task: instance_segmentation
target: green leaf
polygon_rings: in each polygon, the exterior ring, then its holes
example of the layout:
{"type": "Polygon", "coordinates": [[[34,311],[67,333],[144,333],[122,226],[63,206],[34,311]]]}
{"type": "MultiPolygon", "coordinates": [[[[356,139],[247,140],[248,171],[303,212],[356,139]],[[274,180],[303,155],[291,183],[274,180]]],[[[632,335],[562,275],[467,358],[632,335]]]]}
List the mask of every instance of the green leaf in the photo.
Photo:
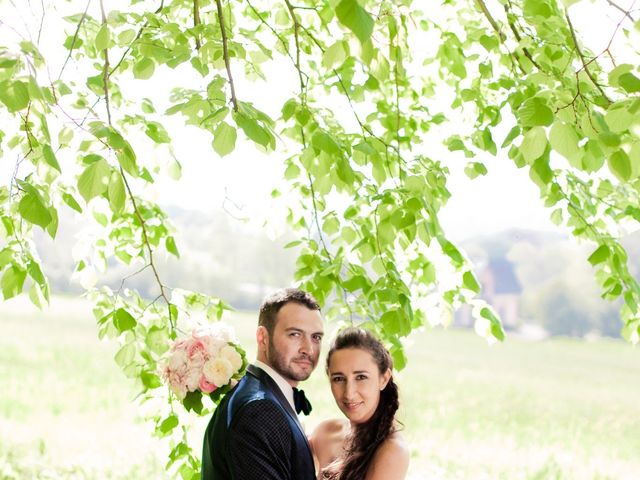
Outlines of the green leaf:
{"type": "Polygon", "coordinates": [[[177,248],[175,240],[173,236],[167,236],[165,241],[165,245],[168,251],[173,254],[176,258],[179,258],[180,256],[179,252],[177,248]]]}
{"type": "Polygon", "coordinates": [[[46,301],[49,301],[49,287],[46,279],[38,263],[34,261],[29,261],[27,271],[29,275],[38,285],[43,296],[46,301]]]}
{"type": "Polygon", "coordinates": [[[530,176],[539,187],[543,187],[547,185],[552,181],[553,177],[553,173],[549,165],[548,158],[541,157],[534,161],[530,171],[530,176]]]}
{"type": "Polygon", "coordinates": [[[549,135],[549,142],[552,148],[566,158],[570,160],[574,159],[580,155],[580,150],[578,146],[579,139],[574,127],[560,121],[555,121],[551,128],[549,135]]]}
{"type": "Polygon", "coordinates": [[[145,338],[145,343],[148,348],[153,352],[159,355],[161,355],[166,352],[169,348],[168,335],[166,329],[155,326],[152,326],[149,330],[145,338]]]}
{"type": "Polygon", "coordinates": [[[126,198],[126,194],[124,182],[121,174],[117,171],[113,171],[110,180],[108,188],[108,197],[111,210],[116,214],[120,214],[124,210],[126,198]]]}
{"type": "Polygon", "coordinates": [[[136,321],[132,315],[123,308],[119,308],[114,315],[114,324],[120,333],[132,329],[136,326],[136,321]]]}
{"type": "Polygon", "coordinates": [[[18,209],[21,216],[30,223],[37,225],[44,229],[52,220],[52,217],[47,206],[43,202],[42,198],[35,193],[27,191],[19,202],[18,209]]]}
{"type": "Polygon", "coordinates": [[[6,81],[1,83],[0,84],[0,101],[5,104],[10,112],[16,112],[24,109],[28,106],[30,99],[27,84],[21,81],[10,82],[6,81]]]}
{"type": "Polygon", "coordinates": [[[458,249],[449,241],[442,237],[438,238],[438,239],[442,249],[443,253],[450,257],[453,262],[455,266],[461,266],[464,262],[464,258],[458,249]]]}
{"type": "Polygon", "coordinates": [[[60,166],[52,149],[50,145],[46,144],[42,147],[43,157],[46,163],[55,169],[59,172],[61,172],[60,166]]]}
{"type": "Polygon", "coordinates": [[[64,193],[62,196],[64,202],[71,208],[76,211],[80,213],[82,213],[82,209],[81,207],[72,195],[68,193],[64,193]]]}
{"type": "Polygon", "coordinates": [[[540,126],[531,129],[525,133],[520,149],[521,152],[526,162],[531,163],[542,155],[546,149],[547,141],[546,134],[544,128],[540,126]]]}
{"type": "Polygon", "coordinates": [[[236,129],[222,120],[217,127],[214,133],[214,139],[212,145],[216,153],[222,157],[223,157],[231,153],[235,148],[237,136],[236,129]]]}
{"type": "Polygon", "coordinates": [[[338,144],[334,138],[330,135],[323,131],[318,131],[313,134],[312,143],[313,147],[321,151],[323,151],[329,154],[340,154],[341,150],[338,144]]]}
{"type": "Polygon", "coordinates": [[[140,378],[144,386],[148,389],[152,389],[161,387],[162,383],[157,375],[153,373],[144,371],[140,374],[140,378]]]}
{"type": "Polygon", "coordinates": [[[631,163],[629,158],[627,154],[624,150],[618,150],[609,157],[607,161],[609,168],[616,177],[622,181],[628,181],[631,177],[631,163]]]}
{"type": "Polygon", "coordinates": [[[594,266],[607,260],[610,254],[610,248],[606,245],[600,245],[588,258],[589,263],[594,266]]]}
{"type": "Polygon", "coordinates": [[[163,420],[163,422],[158,427],[161,432],[166,434],[176,427],[179,423],[177,416],[173,415],[170,415],[170,416],[163,420]]]}
{"type": "Polygon", "coordinates": [[[150,121],[146,123],[145,134],[150,138],[156,143],[170,143],[171,139],[168,133],[162,124],[154,121],[150,121]]]}
{"type": "Polygon", "coordinates": [[[500,321],[488,307],[483,307],[480,312],[480,316],[490,321],[491,325],[491,332],[494,337],[502,342],[504,339],[504,332],[501,325],[500,321]]]}
{"type": "Polygon", "coordinates": [[[149,58],[144,57],[133,66],[133,74],[136,79],[149,79],[153,74],[155,69],[155,65],[154,61],[149,58]]]}
{"type": "Polygon", "coordinates": [[[27,272],[13,265],[6,270],[0,282],[0,287],[1,287],[4,299],[6,300],[20,294],[22,291],[27,272]]]}
{"type": "Polygon", "coordinates": [[[629,93],[635,93],[640,91],[640,79],[633,74],[629,72],[620,75],[618,79],[619,85],[625,90],[629,93]]]}
{"type": "Polygon", "coordinates": [[[356,0],[342,0],[337,6],[335,10],[339,22],[353,32],[362,43],[367,42],[372,35],[374,24],[374,20],[360,5],[356,0]]]}
{"type": "Polygon", "coordinates": [[[329,69],[334,68],[334,66],[340,65],[345,61],[347,52],[345,50],[344,44],[342,40],[339,40],[329,47],[325,51],[322,58],[322,64],[324,68],[329,69]]]}
{"type": "Polygon", "coordinates": [[[122,368],[128,367],[133,361],[135,356],[136,348],[134,343],[127,343],[117,352],[114,358],[118,366],[122,368]]]}
{"type": "Polygon", "coordinates": [[[78,190],[87,203],[93,198],[104,193],[107,189],[109,185],[109,181],[112,169],[104,158],[100,158],[99,160],[89,165],[81,175],[78,180],[78,190]]]}
{"type": "Polygon", "coordinates": [[[547,126],[553,122],[554,116],[552,110],[549,108],[544,100],[538,97],[533,97],[525,101],[517,111],[517,115],[520,120],[521,125],[524,127],[547,126]]]}
{"type": "Polygon", "coordinates": [[[136,155],[134,151],[131,147],[127,142],[122,149],[117,150],[116,155],[119,163],[125,171],[134,177],[138,177],[139,175],[136,162],[136,155]]]}
{"type": "Polygon", "coordinates": [[[629,112],[629,105],[624,103],[616,103],[609,107],[605,115],[605,121],[610,130],[615,133],[622,132],[628,129],[634,120],[634,115],[629,112]]]}
{"type": "Polygon", "coordinates": [[[108,47],[109,42],[110,38],[110,32],[107,24],[103,23],[95,38],[95,48],[100,52],[108,47]]]}
{"type": "Polygon", "coordinates": [[[483,163],[477,162],[473,162],[466,165],[464,170],[466,175],[471,179],[473,179],[481,175],[485,175],[488,173],[487,169],[483,163]]]}
{"type": "Polygon", "coordinates": [[[51,216],[52,219],[47,226],[46,229],[47,232],[52,239],[56,239],[55,238],[57,232],[58,224],[58,219],[57,210],[53,207],[49,207],[48,211],[51,216]]]}
{"type": "Polygon", "coordinates": [[[237,113],[235,118],[237,124],[243,131],[249,139],[262,146],[267,147],[270,143],[271,137],[267,131],[253,118],[241,113],[237,113]]]}
{"type": "Polygon", "coordinates": [[[463,283],[464,287],[476,293],[480,293],[480,286],[476,279],[474,274],[470,271],[466,271],[463,275],[463,283]]]}
{"type": "Polygon", "coordinates": [[[202,401],[202,394],[199,390],[194,392],[187,392],[187,393],[183,401],[183,404],[188,411],[192,410],[199,415],[202,411],[203,406],[202,401]]]}
{"type": "Polygon", "coordinates": [[[505,138],[500,148],[504,148],[508,146],[512,143],[515,138],[519,136],[521,131],[519,126],[514,126],[505,138]]]}

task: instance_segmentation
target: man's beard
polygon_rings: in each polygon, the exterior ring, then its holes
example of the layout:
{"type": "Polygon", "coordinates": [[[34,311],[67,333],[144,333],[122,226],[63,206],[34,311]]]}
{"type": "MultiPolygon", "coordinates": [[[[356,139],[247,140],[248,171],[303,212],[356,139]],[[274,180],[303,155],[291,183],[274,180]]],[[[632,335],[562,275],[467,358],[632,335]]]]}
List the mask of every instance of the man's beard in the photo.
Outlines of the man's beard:
{"type": "Polygon", "coordinates": [[[270,336],[269,341],[269,350],[267,354],[267,360],[272,368],[286,379],[297,381],[303,381],[307,379],[315,368],[316,364],[310,356],[306,355],[300,355],[291,359],[291,361],[294,361],[302,359],[306,359],[311,362],[312,366],[308,373],[295,371],[278,352],[270,336]]]}

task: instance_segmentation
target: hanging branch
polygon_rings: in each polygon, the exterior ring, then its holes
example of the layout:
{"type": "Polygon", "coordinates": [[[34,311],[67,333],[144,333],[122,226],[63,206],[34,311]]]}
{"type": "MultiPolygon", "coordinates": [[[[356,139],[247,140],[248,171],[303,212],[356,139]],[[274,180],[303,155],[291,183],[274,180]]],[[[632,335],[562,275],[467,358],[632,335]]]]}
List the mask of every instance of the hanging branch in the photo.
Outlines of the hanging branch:
{"type": "MultiPolygon", "coordinates": [[[[172,316],[171,303],[165,291],[166,287],[161,280],[154,261],[153,254],[153,250],[150,243],[145,222],[138,207],[137,203],[122,166],[120,166],[119,170],[129,197],[132,203],[133,209],[141,227],[143,239],[143,243],[146,248],[149,259],[148,267],[150,265],[160,290],[160,295],[167,304],[169,323],[172,331],[175,327],[172,316]]],[[[104,50],[103,83],[104,95],[107,113],[108,125],[113,128],[110,107],[110,98],[108,86],[109,78],[109,65],[108,46],[104,50]]],[[[104,8],[103,0],[100,0],[100,5],[103,25],[107,25],[107,20],[104,8]]]]}
{"type": "Polygon", "coordinates": [[[581,60],[583,66],[582,68],[586,73],[594,85],[599,91],[608,104],[611,104],[612,102],[608,97],[601,86],[596,80],[592,73],[588,67],[591,62],[587,62],[582,51],[581,51],[575,31],[573,25],[567,12],[565,12],[565,15],[576,50],[581,60]]]}
{"type": "Polygon", "coordinates": [[[632,9],[626,10],[624,9],[617,4],[611,0],[607,0],[607,3],[611,6],[617,9],[624,14],[624,16],[632,22],[635,23],[636,19],[633,18],[630,13],[632,9]]]}
{"type": "Polygon", "coordinates": [[[220,26],[223,44],[223,55],[231,92],[231,98],[234,112],[238,112],[238,102],[236,97],[235,88],[230,66],[230,61],[228,49],[228,43],[222,8],[221,0],[216,0],[217,13],[220,26]]]}
{"type": "MultiPolygon", "coordinates": [[[[513,21],[509,19],[510,12],[508,4],[504,4],[504,8],[507,19],[508,24],[517,41],[521,43],[521,37],[513,21]]],[[[523,46],[522,50],[524,54],[539,71],[543,71],[542,67],[536,62],[531,54],[527,48],[523,46]]]]}
{"type": "Polygon", "coordinates": [[[290,0],[285,0],[285,3],[289,11],[292,21],[294,25],[294,39],[296,47],[296,58],[295,63],[299,78],[301,95],[301,102],[304,106],[306,103],[306,89],[301,70],[300,63],[300,50],[299,36],[300,24],[295,14],[294,9],[289,1],[290,0]]]}
{"type": "Polygon", "coordinates": [[[88,0],[87,4],[83,13],[77,25],[71,44],[69,48],[69,52],[65,60],[58,76],[58,80],[60,80],[68,62],[71,56],[77,40],[78,38],[79,31],[83,23],[86,18],[88,10],[92,0],[88,0]]]}
{"type": "MultiPolygon", "coordinates": [[[[193,12],[194,20],[194,28],[201,24],[199,6],[199,0],[193,0],[193,6],[194,14],[193,12]]],[[[201,46],[201,44],[199,36],[196,31],[195,37],[196,47],[197,50],[200,50],[201,46]]]]}

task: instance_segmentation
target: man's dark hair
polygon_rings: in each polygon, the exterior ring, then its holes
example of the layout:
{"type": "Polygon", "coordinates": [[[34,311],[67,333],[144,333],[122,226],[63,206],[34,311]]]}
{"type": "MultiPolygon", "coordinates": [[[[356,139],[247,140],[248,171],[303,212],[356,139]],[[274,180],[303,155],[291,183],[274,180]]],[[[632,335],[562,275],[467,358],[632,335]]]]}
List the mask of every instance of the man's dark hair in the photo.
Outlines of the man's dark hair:
{"type": "Polygon", "coordinates": [[[296,288],[286,288],[277,291],[265,298],[260,308],[258,325],[265,327],[270,336],[272,335],[275,327],[277,314],[284,305],[288,303],[297,303],[302,305],[311,310],[321,310],[317,300],[311,294],[296,288]]]}

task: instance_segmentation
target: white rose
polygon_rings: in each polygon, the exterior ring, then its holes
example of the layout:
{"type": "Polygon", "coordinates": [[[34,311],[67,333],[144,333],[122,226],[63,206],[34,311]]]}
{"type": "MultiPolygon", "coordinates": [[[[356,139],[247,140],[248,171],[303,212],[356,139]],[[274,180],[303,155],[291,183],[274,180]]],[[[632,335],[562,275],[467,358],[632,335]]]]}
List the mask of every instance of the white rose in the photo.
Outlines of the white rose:
{"type": "Polygon", "coordinates": [[[208,361],[204,364],[203,373],[207,381],[219,387],[227,384],[234,372],[232,365],[226,358],[218,357],[208,361]]]}
{"type": "Polygon", "coordinates": [[[229,361],[233,369],[233,373],[238,372],[241,367],[243,363],[241,355],[237,351],[236,349],[229,345],[228,345],[220,350],[220,357],[221,357],[229,361]]]}
{"type": "Polygon", "coordinates": [[[225,342],[219,339],[215,338],[211,336],[207,336],[202,338],[203,343],[204,343],[207,354],[209,358],[214,358],[219,356],[221,348],[225,345],[225,342]]]}
{"type": "Polygon", "coordinates": [[[170,370],[175,371],[184,371],[187,366],[187,356],[185,350],[175,350],[169,359],[168,366],[170,370]]]}
{"type": "Polygon", "coordinates": [[[193,392],[198,388],[201,374],[200,372],[200,368],[192,366],[192,367],[188,369],[185,379],[185,383],[188,391],[193,392]]]}

